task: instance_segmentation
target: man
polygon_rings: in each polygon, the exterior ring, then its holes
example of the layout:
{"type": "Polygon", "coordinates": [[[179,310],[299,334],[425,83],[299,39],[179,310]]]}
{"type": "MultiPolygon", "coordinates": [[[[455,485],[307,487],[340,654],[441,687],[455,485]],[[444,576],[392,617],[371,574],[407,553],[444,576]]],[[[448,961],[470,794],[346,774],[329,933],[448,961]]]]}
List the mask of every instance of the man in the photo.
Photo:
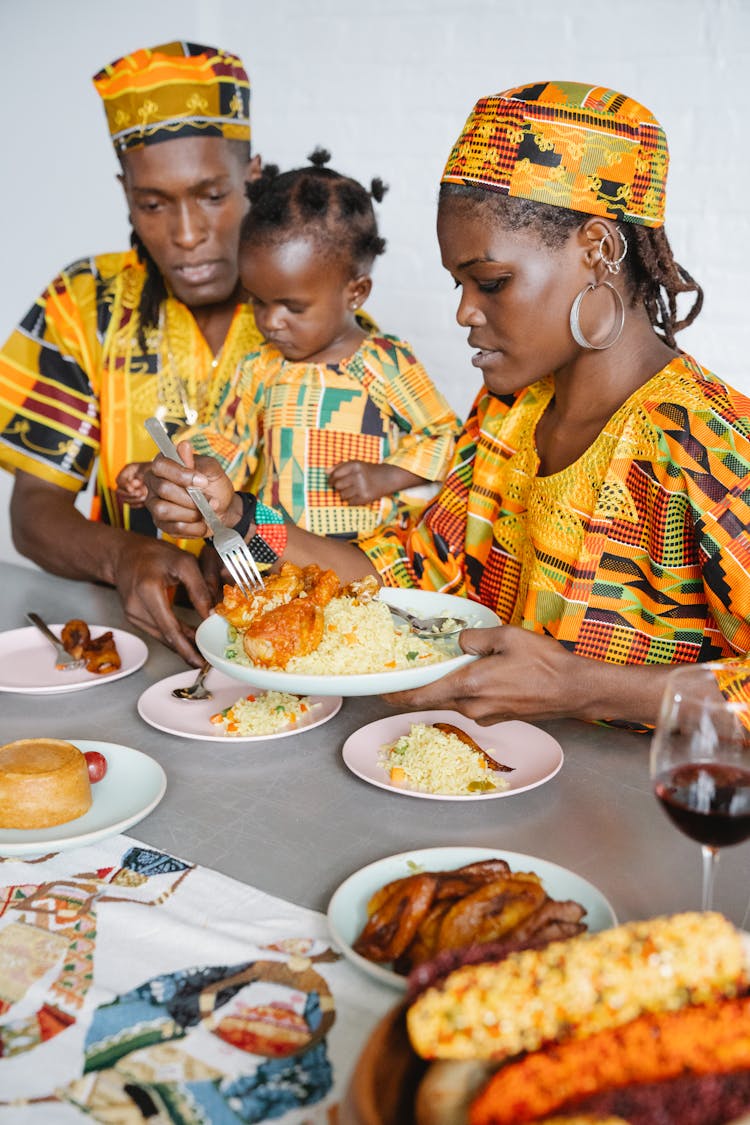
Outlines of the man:
{"type": "Polygon", "coordinates": [[[142,424],[152,413],[160,416],[172,433],[211,415],[216,394],[244,356],[261,342],[250,308],[242,301],[237,266],[239,229],[246,210],[245,181],[258,173],[258,159],[250,157],[249,82],[240,58],[219,49],[177,42],[134,52],[105,67],[92,80],[104,104],[133,230],[131,251],[83,259],[62,270],[37,301],[0,351],[0,465],[16,474],[10,508],[15,548],[45,569],[65,577],[105,582],[117,588],[130,621],[173,647],[192,665],[202,661],[193,644],[193,630],[171,611],[174,590],[181,585],[201,617],[211,609],[212,592],[196,557],[175,543],[158,538],[147,509],[131,509],[116,496],[116,475],[127,462],[152,459],[155,449],[142,424]],[[99,457],[93,512],[87,520],[75,505],[76,495],[85,485],[99,457]]]}

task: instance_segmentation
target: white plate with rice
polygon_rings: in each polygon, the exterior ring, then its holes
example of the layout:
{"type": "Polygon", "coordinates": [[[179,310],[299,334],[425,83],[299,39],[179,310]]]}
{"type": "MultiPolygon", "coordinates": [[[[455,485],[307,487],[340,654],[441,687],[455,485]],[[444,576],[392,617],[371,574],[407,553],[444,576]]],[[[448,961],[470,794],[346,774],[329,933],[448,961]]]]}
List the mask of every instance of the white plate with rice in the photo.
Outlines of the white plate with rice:
{"type": "Polygon", "coordinates": [[[581,904],[586,912],[583,919],[589,931],[594,932],[606,929],[616,924],[617,920],[611,905],[596,887],[573,871],[548,861],[520,853],[477,847],[454,846],[417,849],[383,858],[368,865],[348,877],[333,894],[327,910],[328,925],[335,943],[350,962],[377,980],[399,990],[405,990],[406,978],[393,971],[389,964],[375,963],[358,954],[352,947],[367,921],[367,904],[376,891],[390,882],[419,872],[454,870],[465,865],[497,857],[506,861],[512,872],[532,872],[538,875],[548,896],[557,901],[573,900],[581,904]]]}
{"type": "Polygon", "coordinates": [[[354,732],[343,745],[343,759],[348,768],[364,781],[398,795],[433,800],[466,801],[487,800],[516,795],[541,785],[553,778],[563,766],[563,752],[559,743],[543,730],[525,722],[513,720],[483,727],[451,709],[396,714],[375,721],[354,732]],[[420,732],[412,750],[406,749],[402,757],[387,754],[387,749],[410,735],[412,726],[428,727],[437,722],[448,723],[462,730],[495,760],[512,767],[512,772],[499,772],[483,769],[476,753],[465,747],[452,753],[438,732],[431,737],[420,732]],[[403,768],[406,776],[397,780],[391,780],[390,766],[396,763],[403,768]],[[491,783],[497,781],[499,787],[476,791],[477,782],[491,783]]]}
{"type": "Polygon", "coordinates": [[[211,664],[235,679],[251,683],[258,687],[311,695],[367,696],[417,688],[443,677],[477,658],[461,651],[456,637],[429,639],[416,638],[406,625],[396,625],[397,640],[393,640],[395,619],[379,603],[398,606],[421,617],[436,616],[465,619],[471,627],[490,627],[502,624],[496,614],[486,606],[453,595],[397,588],[382,588],[376,601],[357,608],[357,621],[353,625],[350,608],[339,609],[331,603],[325,608],[327,633],[318,649],[304,658],[295,658],[285,670],[263,668],[249,662],[239,641],[235,645],[232,634],[224,617],[214,614],[201,623],[196,634],[196,646],[211,664]],[[340,620],[332,619],[339,612],[340,620]]]}
{"type": "Polygon", "coordinates": [[[139,715],[150,725],[166,733],[198,740],[229,742],[253,742],[285,737],[304,732],[325,723],[339,712],[343,702],[340,696],[305,696],[304,710],[291,699],[280,698],[278,693],[248,684],[241,687],[236,680],[212,667],[206,679],[206,685],[212,693],[212,700],[181,700],[172,696],[173,689],[185,687],[194,681],[195,671],[182,672],[155,683],[140,696],[137,707],[139,715]],[[212,717],[233,707],[233,722],[212,722],[212,717]]]}

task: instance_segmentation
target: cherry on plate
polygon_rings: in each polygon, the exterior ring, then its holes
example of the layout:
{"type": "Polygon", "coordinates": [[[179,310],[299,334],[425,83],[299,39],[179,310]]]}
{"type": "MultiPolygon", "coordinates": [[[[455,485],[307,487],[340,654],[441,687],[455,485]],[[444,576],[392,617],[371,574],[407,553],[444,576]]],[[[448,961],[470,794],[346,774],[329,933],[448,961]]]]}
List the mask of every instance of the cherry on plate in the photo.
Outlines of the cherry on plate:
{"type": "Polygon", "coordinates": [[[87,764],[90,782],[93,783],[99,782],[104,776],[107,770],[107,761],[104,755],[97,751],[89,751],[84,754],[87,764]]]}

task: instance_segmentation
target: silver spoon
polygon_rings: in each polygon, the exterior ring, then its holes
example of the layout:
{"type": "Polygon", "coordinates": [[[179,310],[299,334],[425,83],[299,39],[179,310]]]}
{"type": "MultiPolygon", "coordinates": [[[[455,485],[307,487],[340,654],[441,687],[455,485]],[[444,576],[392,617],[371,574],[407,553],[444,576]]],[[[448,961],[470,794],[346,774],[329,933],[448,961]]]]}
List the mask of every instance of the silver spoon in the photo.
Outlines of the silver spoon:
{"type": "Polygon", "coordinates": [[[173,689],[171,694],[178,699],[189,700],[209,700],[213,698],[212,692],[204,686],[205,679],[212,666],[207,660],[201,668],[194,682],[186,687],[177,688],[173,689]]]}
{"type": "Polygon", "coordinates": [[[437,639],[453,636],[467,627],[466,621],[454,617],[438,616],[420,618],[399,607],[389,605],[389,609],[392,614],[406,621],[415,633],[437,639]],[[448,621],[452,622],[450,628],[444,628],[448,621]]]}

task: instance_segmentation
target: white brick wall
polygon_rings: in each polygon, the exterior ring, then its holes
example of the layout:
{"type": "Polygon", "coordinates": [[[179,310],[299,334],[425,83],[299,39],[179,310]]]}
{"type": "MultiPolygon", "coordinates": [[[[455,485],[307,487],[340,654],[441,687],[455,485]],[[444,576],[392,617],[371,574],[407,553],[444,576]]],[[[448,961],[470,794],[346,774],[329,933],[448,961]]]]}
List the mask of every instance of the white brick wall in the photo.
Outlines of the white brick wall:
{"type": "MultiPolygon", "coordinates": [[[[453,285],[440,266],[434,232],[436,185],[447,153],[476,98],[525,81],[555,78],[609,84],[643,101],[665,125],[672,158],[666,224],[677,257],[704,286],[707,298],[700,319],[680,337],[683,346],[732,384],[750,394],[748,289],[750,149],[746,94],[750,55],[750,0],[630,0],[626,6],[601,5],[598,16],[590,0],[308,0],[192,0],[131,0],[124,6],[90,0],[29,0],[0,5],[0,40],[4,45],[0,123],[3,174],[0,218],[4,268],[0,272],[0,336],[4,337],[59,266],[77,256],[125,246],[128,226],[102,110],[88,77],[123,51],[180,37],[230,47],[242,55],[251,74],[255,150],[285,167],[300,164],[318,142],[332,150],[334,166],[365,181],[378,174],[391,186],[379,213],[389,249],[377,265],[370,308],[383,328],[405,335],[458,411],[464,412],[479,382],[469,363],[464,333],[455,323],[453,285]]],[[[5,525],[9,479],[0,472],[0,558],[13,556],[5,525]]]]}

